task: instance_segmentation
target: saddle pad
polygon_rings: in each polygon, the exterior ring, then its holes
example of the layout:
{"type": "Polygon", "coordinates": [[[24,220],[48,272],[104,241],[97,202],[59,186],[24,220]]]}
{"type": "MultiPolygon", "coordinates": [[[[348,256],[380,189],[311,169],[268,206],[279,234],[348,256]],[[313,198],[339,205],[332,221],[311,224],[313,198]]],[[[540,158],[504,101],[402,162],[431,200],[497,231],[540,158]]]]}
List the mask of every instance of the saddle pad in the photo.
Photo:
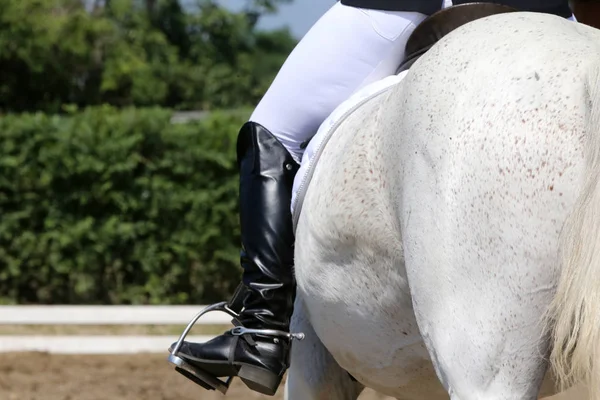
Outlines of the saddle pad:
{"type": "Polygon", "coordinates": [[[317,132],[310,141],[302,157],[300,167],[295,177],[292,192],[291,210],[293,218],[293,229],[295,233],[304,198],[312,177],[314,169],[325,146],[336,130],[339,125],[349,116],[364,103],[388,90],[393,86],[401,82],[408,72],[408,69],[396,75],[389,76],[368,85],[355,93],[337,107],[320,126],[317,132]]]}

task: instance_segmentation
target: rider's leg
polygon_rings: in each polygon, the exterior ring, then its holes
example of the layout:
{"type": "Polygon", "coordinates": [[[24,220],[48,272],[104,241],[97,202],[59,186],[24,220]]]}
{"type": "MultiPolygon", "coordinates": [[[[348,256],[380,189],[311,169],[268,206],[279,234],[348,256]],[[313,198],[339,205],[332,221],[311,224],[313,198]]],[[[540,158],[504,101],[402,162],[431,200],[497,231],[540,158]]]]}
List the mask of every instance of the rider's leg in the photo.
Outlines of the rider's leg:
{"type": "MultiPolygon", "coordinates": [[[[301,144],[312,136],[326,117],[342,102],[361,87],[382,77],[393,74],[404,53],[405,42],[412,31],[425,16],[419,13],[374,11],[349,7],[336,3],[310,30],[290,55],[248,122],[240,130],[237,149],[240,172],[240,220],[241,224],[243,283],[247,290],[243,301],[244,309],[239,319],[246,328],[288,331],[295,292],[293,269],[293,235],[290,208],[292,184],[303,150],[301,144]]],[[[241,337],[226,333],[206,343],[184,343],[178,354],[195,367],[215,376],[239,376],[251,389],[270,394],[275,392],[288,365],[289,339],[255,334],[241,337]]]]}
{"type": "Polygon", "coordinates": [[[300,145],[314,135],[320,125],[334,109],[356,91],[370,83],[394,73],[404,55],[405,42],[414,29],[426,16],[416,12],[391,12],[361,9],[346,6],[336,3],[307,33],[292,52],[263,98],[249,119],[268,128],[292,155],[296,161],[300,161],[303,150],[300,145]]]}

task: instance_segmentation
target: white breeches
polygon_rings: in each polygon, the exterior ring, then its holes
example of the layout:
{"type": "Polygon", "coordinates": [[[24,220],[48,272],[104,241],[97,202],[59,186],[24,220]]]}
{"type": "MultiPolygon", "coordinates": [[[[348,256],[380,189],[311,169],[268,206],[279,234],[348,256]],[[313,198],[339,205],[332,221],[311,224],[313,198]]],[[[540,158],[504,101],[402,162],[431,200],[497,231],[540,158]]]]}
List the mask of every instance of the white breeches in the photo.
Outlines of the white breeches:
{"type": "MultiPolygon", "coordinates": [[[[427,15],[415,12],[390,12],[349,7],[336,2],[312,27],[290,54],[268,90],[249,119],[264,126],[278,138],[299,164],[305,149],[300,145],[315,135],[319,127],[335,108],[357,91],[370,83],[394,74],[404,56],[405,45],[411,33],[427,15]]],[[[444,8],[452,5],[451,0],[444,0],[444,8]]]]}
{"type": "Polygon", "coordinates": [[[394,73],[404,56],[404,49],[409,36],[426,15],[414,12],[391,12],[363,9],[345,6],[337,2],[320,18],[292,51],[268,90],[249,119],[263,125],[279,139],[296,161],[300,162],[303,151],[301,143],[310,139],[316,132],[320,125],[334,109],[356,91],[368,84],[394,73]]]}

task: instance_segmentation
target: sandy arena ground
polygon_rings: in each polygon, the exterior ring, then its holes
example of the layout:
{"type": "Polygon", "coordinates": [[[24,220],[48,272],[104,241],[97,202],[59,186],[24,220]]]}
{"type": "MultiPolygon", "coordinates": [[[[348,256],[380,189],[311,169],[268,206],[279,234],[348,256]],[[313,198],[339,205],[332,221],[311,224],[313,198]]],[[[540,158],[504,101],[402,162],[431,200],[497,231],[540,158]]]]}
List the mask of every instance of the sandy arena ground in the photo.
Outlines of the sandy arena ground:
{"type": "MultiPolygon", "coordinates": [[[[225,398],[218,392],[209,392],[195,385],[176,372],[166,360],[167,354],[163,355],[92,356],[70,355],[56,355],[44,353],[0,353],[0,400],[243,400],[264,400],[268,399],[283,400],[282,385],[277,396],[273,397],[260,395],[248,389],[236,378],[225,398]]],[[[391,398],[369,392],[362,395],[360,400],[387,400],[391,398]]]]}
{"type": "MultiPolygon", "coordinates": [[[[192,383],[173,370],[164,355],[89,356],[73,355],[55,355],[44,353],[0,353],[0,399],[5,400],[166,400],[249,400],[268,399],[283,400],[282,387],[276,397],[263,396],[249,390],[236,378],[226,398],[216,392],[208,392],[192,383]]],[[[361,396],[359,400],[392,400],[367,389],[361,396]]],[[[560,400],[586,400],[583,395],[572,392],[567,395],[560,396],[560,400]]],[[[554,396],[551,400],[559,400],[554,396]]]]}

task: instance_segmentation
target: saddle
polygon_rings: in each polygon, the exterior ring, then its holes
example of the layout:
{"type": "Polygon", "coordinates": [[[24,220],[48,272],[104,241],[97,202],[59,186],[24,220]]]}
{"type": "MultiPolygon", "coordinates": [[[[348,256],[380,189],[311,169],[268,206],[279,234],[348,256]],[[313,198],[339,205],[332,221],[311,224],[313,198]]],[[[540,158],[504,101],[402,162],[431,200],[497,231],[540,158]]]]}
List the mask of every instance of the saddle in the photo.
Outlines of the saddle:
{"type": "Polygon", "coordinates": [[[488,16],[510,12],[515,12],[520,10],[511,7],[493,3],[475,2],[453,6],[437,12],[431,15],[421,22],[417,28],[413,31],[408,40],[405,49],[405,57],[396,72],[396,74],[408,69],[423,55],[442,38],[454,30],[468,23],[488,16]]]}

